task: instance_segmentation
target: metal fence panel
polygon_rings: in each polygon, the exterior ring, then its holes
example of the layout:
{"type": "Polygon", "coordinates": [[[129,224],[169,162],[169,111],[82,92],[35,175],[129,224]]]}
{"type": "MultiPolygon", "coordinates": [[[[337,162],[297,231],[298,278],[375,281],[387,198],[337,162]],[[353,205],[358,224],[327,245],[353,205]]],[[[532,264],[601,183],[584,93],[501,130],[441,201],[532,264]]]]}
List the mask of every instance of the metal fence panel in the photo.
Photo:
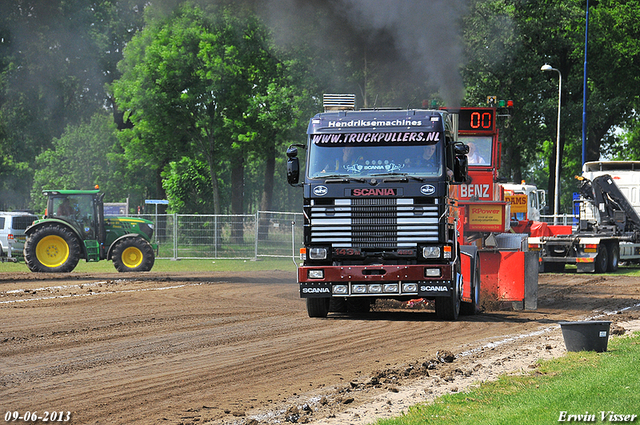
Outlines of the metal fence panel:
{"type": "Polygon", "coordinates": [[[204,215],[156,214],[139,216],[154,222],[154,241],[159,245],[157,258],[170,259],[256,259],[260,257],[291,257],[302,243],[302,214],[285,212],[259,212],[253,215],[204,215]]]}

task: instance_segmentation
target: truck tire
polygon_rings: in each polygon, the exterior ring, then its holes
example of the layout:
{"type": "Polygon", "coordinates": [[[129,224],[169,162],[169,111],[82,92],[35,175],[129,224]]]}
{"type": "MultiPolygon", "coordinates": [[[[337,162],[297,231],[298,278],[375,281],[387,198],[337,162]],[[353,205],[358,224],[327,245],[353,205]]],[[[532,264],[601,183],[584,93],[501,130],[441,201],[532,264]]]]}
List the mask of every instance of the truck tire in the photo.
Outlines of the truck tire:
{"type": "Polygon", "coordinates": [[[435,308],[437,319],[444,320],[453,321],[457,320],[460,313],[461,304],[460,295],[460,279],[462,279],[462,275],[458,272],[457,272],[454,280],[451,297],[435,297],[435,308]]]}
{"type": "MultiPolygon", "coordinates": [[[[460,315],[474,315],[479,312],[480,300],[480,271],[478,267],[476,267],[472,279],[471,295],[472,303],[462,302],[460,308],[460,315]]],[[[476,264],[480,264],[478,260],[476,260],[476,264]]]]}
{"type": "Polygon", "coordinates": [[[601,244],[597,255],[595,259],[595,265],[594,263],[596,273],[605,273],[609,264],[609,250],[605,244],[601,244]]]}
{"type": "Polygon", "coordinates": [[[62,273],[71,272],[76,266],[79,260],[81,254],[80,241],[75,233],[65,226],[58,224],[51,224],[40,227],[32,232],[27,239],[24,246],[24,251],[25,261],[29,269],[34,272],[41,272],[62,273]]]}
{"type": "Polygon", "coordinates": [[[371,305],[372,300],[367,297],[363,298],[346,298],[346,308],[347,312],[352,313],[367,313],[370,311],[371,305]]]}
{"type": "Polygon", "coordinates": [[[619,244],[616,242],[611,242],[607,247],[608,251],[608,259],[607,272],[616,272],[619,266],[620,252],[619,244]]]}
{"type": "Polygon", "coordinates": [[[330,298],[307,298],[306,301],[307,312],[309,317],[314,318],[326,318],[329,310],[330,298]]]}
{"type": "Polygon", "coordinates": [[[144,239],[137,237],[128,237],[117,242],[113,249],[112,259],[115,267],[118,272],[133,272],[150,271],[154,265],[155,259],[155,255],[152,246],[144,239]]]}
{"type": "Polygon", "coordinates": [[[347,311],[347,307],[346,300],[347,299],[343,298],[331,297],[333,298],[330,298],[329,312],[333,312],[346,313],[347,311]]]}

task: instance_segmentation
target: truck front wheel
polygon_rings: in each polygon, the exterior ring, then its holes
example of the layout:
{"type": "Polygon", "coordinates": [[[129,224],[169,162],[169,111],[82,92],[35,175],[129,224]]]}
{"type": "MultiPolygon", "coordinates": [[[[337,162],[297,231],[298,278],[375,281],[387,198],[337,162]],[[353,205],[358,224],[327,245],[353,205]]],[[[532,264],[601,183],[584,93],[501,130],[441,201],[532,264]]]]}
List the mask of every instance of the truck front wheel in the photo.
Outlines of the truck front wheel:
{"type": "Polygon", "coordinates": [[[129,237],[121,240],[114,246],[112,257],[115,268],[120,272],[129,272],[150,271],[154,265],[155,255],[152,247],[148,242],[140,238],[129,237]]]}
{"type": "Polygon", "coordinates": [[[29,269],[34,272],[71,272],[76,266],[81,255],[80,242],[77,237],[71,230],[64,226],[57,224],[43,226],[33,231],[26,240],[24,247],[24,251],[25,261],[29,269]]]}
{"type": "Polygon", "coordinates": [[[308,316],[312,318],[316,317],[323,318],[327,316],[329,309],[331,298],[306,298],[306,304],[308,316]]]}
{"type": "MultiPolygon", "coordinates": [[[[474,272],[472,272],[471,287],[471,297],[472,301],[470,303],[464,302],[461,305],[460,314],[465,315],[474,315],[479,312],[480,304],[480,271],[478,267],[476,267],[474,272]]],[[[475,265],[479,265],[479,260],[477,257],[475,265]]]]}
{"type": "Polygon", "coordinates": [[[460,313],[461,303],[461,283],[462,275],[458,272],[455,277],[453,284],[452,293],[450,297],[439,297],[435,298],[435,309],[438,319],[453,321],[457,320],[460,313]]]}

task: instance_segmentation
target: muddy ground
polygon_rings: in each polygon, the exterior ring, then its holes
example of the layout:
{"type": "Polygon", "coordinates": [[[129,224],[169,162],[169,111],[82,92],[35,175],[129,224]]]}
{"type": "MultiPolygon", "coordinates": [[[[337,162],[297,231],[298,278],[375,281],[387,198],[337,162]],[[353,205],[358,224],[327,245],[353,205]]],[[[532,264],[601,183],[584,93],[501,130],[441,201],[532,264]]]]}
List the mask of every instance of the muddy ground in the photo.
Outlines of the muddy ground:
{"type": "Polygon", "coordinates": [[[489,311],[454,322],[438,321],[429,306],[377,305],[375,311],[365,315],[330,314],[327,319],[308,319],[292,272],[277,271],[170,275],[158,273],[88,275],[0,274],[0,416],[8,412],[69,412],[72,424],[251,424],[276,423],[362,424],[405,411],[411,404],[430,400],[443,393],[460,391],[505,372],[529,371],[539,359],[562,355],[565,351],[558,321],[592,318],[614,321],[614,333],[637,326],[639,316],[640,278],[611,275],[541,274],[537,311],[489,311]]]}

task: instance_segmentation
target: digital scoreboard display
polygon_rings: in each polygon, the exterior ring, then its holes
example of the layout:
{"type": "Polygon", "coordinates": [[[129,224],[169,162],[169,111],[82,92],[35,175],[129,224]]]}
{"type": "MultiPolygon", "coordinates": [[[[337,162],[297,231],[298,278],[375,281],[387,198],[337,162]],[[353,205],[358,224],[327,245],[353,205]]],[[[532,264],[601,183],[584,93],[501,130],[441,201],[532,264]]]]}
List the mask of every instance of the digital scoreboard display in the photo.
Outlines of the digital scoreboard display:
{"type": "Polygon", "coordinates": [[[495,124],[496,112],[494,108],[461,108],[459,111],[459,120],[458,129],[461,131],[478,131],[495,132],[495,124]]]}

